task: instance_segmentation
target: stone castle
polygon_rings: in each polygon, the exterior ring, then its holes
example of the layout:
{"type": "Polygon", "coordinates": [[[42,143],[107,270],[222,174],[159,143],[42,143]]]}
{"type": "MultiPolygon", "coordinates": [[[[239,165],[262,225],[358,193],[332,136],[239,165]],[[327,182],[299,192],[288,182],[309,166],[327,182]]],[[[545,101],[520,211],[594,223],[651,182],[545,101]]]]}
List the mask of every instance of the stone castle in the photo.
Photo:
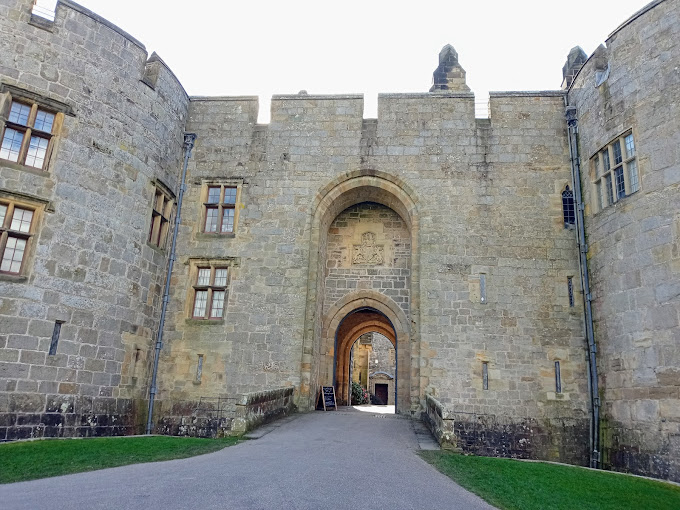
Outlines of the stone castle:
{"type": "Polygon", "coordinates": [[[314,410],[321,385],[334,385],[339,403],[347,403],[352,345],[368,332],[386,337],[395,348],[396,367],[390,392],[399,414],[426,420],[442,444],[474,453],[554,460],[680,480],[680,0],[655,0],[618,27],[589,58],[577,47],[569,54],[560,91],[490,93],[488,120],[475,118],[474,97],[453,47],[443,48],[430,92],[379,95],[377,119],[364,119],[362,95],[274,95],[269,125],[257,124],[257,97],[190,97],[162,60],[124,31],[70,0],[59,1],[53,21],[32,14],[32,0],[2,0],[0,12],[0,439],[131,434],[146,431],[207,436],[236,432],[293,409],[314,410]]]}

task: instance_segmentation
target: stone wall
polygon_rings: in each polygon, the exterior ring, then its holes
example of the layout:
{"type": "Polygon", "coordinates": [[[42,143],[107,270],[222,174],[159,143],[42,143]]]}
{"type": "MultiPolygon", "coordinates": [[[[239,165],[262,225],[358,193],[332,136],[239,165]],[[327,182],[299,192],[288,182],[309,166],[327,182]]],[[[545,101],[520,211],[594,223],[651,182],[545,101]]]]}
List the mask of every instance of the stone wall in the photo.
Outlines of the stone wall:
{"type": "Polygon", "coordinates": [[[373,289],[390,297],[408,314],[410,301],[410,271],[411,253],[410,234],[405,223],[396,212],[382,205],[369,202],[365,202],[347,209],[337,216],[330,227],[327,244],[324,310],[327,313],[331,306],[352,291],[363,288],[373,289]]]}
{"type": "Polygon", "coordinates": [[[589,448],[589,418],[561,418],[537,419],[529,417],[518,417],[463,413],[448,409],[432,396],[427,395],[425,408],[422,417],[442,448],[478,455],[524,459],[539,459],[588,466],[589,448]]]}
{"type": "Polygon", "coordinates": [[[157,328],[167,252],[146,243],[156,182],[176,193],[188,99],[179,82],[156,55],[149,57],[143,45],[102,18],[68,1],[59,2],[54,23],[31,24],[31,0],[3,2],[0,8],[0,126],[7,120],[11,97],[26,97],[67,108],[60,131],[55,135],[53,156],[45,171],[0,159],[0,200],[19,198],[36,207],[36,223],[22,274],[0,276],[0,440],[39,435],[84,435],[138,431],[135,400],[147,397],[150,344],[157,328]],[[56,321],[62,323],[56,354],[48,353],[56,321]]]}
{"type": "Polygon", "coordinates": [[[592,285],[593,306],[603,409],[603,462],[605,466],[680,481],[680,356],[678,348],[680,316],[680,137],[680,117],[678,113],[680,50],[680,3],[676,0],[654,1],[614,32],[586,63],[569,90],[569,103],[577,108],[580,151],[588,242],[588,260],[592,285]],[[639,176],[639,190],[600,211],[595,197],[593,156],[614,139],[629,130],[633,133],[639,176]]]}

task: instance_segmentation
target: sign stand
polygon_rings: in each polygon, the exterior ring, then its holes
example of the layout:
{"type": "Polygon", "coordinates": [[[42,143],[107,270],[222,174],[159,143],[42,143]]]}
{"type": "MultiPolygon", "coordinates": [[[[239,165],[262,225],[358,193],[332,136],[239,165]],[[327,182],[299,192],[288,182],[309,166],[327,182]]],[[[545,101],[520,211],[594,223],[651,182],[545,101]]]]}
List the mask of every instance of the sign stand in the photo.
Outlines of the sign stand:
{"type": "Polygon", "coordinates": [[[320,408],[322,405],[324,411],[333,410],[333,409],[337,411],[336,397],[334,387],[332,386],[321,386],[321,388],[317,402],[317,408],[320,408]]]}

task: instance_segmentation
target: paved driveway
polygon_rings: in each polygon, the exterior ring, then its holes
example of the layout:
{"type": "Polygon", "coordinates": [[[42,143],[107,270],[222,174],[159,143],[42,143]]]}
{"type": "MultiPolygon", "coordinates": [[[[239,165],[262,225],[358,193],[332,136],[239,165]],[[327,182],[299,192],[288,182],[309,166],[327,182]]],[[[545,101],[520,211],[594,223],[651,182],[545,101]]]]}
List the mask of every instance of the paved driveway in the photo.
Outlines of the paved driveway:
{"type": "Polygon", "coordinates": [[[456,485],[417,456],[418,443],[411,421],[397,416],[347,410],[336,412],[318,412],[302,415],[275,428],[266,435],[211,454],[186,459],[128,466],[66,476],[0,486],[0,508],[7,510],[65,509],[110,510],[142,509],[147,510],[194,509],[353,509],[462,509],[471,510],[492,508],[477,497],[456,485]]]}

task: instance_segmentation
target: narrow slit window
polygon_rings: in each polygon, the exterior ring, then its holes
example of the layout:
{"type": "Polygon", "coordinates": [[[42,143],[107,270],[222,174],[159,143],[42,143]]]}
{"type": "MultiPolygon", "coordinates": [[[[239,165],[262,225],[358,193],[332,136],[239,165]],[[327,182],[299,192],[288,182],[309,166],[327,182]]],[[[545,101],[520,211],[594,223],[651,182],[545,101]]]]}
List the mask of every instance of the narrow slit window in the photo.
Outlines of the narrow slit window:
{"type": "Polygon", "coordinates": [[[574,296],[573,281],[573,277],[569,276],[568,278],[567,276],[568,296],[569,304],[570,308],[575,306],[574,296]]]}
{"type": "Polygon", "coordinates": [[[555,383],[556,393],[562,393],[562,385],[561,378],[560,363],[559,361],[555,361],[555,383]]]}
{"type": "Polygon", "coordinates": [[[488,390],[488,362],[483,362],[482,365],[482,376],[483,390],[488,390]]]}
{"type": "Polygon", "coordinates": [[[60,333],[61,329],[62,321],[56,321],[54,327],[52,335],[48,355],[52,356],[56,355],[60,333]]]}
{"type": "Polygon", "coordinates": [[[202,372],[203,368],[204,356],[203,354],[198,354],[197,368],[196,375],[196,382],[200,384],[202,377],[202,372]]]}
{"type": "Polygon", "coordinates": [[[480,303],[485,304],[486,304],[487,300],[486,291],[486,274],[482,273],[479,275],[480,289],[480,303]]]}

